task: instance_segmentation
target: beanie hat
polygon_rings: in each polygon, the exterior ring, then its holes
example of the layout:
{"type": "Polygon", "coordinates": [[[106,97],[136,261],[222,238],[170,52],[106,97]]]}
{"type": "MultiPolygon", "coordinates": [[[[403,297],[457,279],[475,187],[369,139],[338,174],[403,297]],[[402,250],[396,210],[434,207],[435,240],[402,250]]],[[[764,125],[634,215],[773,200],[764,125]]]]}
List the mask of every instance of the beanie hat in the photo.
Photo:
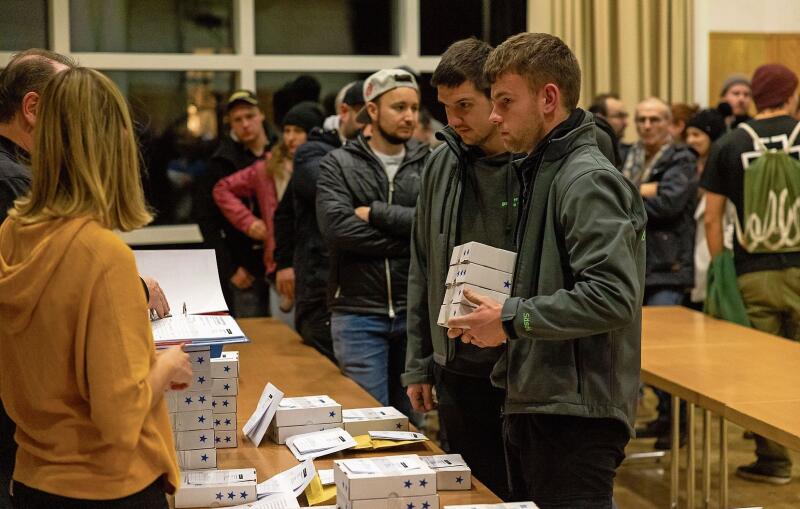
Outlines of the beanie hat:
{"type": "Polygon", "coordinates": [[[738,84],[743,84],[749,87],[751,86],[751,83],[747,76],[743,74],[736,73],[728,76],[724,81],[720,93],[720,97],[724,96],[731,87],[738,84]]]}
{"type": "Polygon", "coordinates": [[[324,120],[324,115],[320,107],[317,103],[310,101],[304,101],[292,107],[286,114],[282,122],[282,126],[293,125],[302,128],[308,133],[315,127],[322,127],[324,120]]]}
{"type": "Polygon", "coordinates": [[[725,121],[721,113],[714,109],[704,109],[691,118],[686,125],[687,128],[692,127],[699,129],[709,136],[712,142],[716,140],[726,132],[726,126],[725,121]]]}
{"type": "Polygon", "coordinates": [[[798,85],[798,78],[795,73],[783,65],[779,64],[766,64],[757,68],[753,75],[751,88],[754,102],[757,110],[760,111],[766,109],[780,106],[786,102],[796,90],[798,85]]]}

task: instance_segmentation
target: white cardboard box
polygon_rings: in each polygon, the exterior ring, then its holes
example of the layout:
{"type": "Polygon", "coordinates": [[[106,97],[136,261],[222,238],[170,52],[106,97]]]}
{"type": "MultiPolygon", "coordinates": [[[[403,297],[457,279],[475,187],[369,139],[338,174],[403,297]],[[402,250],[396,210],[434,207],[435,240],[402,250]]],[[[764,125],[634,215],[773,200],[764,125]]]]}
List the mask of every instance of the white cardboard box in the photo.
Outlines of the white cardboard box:
{"type": "Polygon", "coordinates": [[[175,496],[175,508],[202,507],[224,507],[257,501],[257,487],[256,469],[249,469],[220,470],[181,472],[181,482],[175,496]]]}
{"type": "Polygon", "coordinates": [[[457,266],[456,280],[456,284],[467,283],[479,287],[503,293],[510,294],[513,279],[510,273],[505,272],[475,264],[461,264],[457,266]]]}
{"type": "Polygon", "coordinates": [[[455,454],[444,455],[422,456],[423,461],[437,473],[437,490],[467,490],[471,489],[471,470],[463,459],[461,455],[455,454]]]}
{"type": "Polygon", "coordinates": [[[451,266],[458,265],[460,262],[462,251],[463,245],[457,245],[459,246],[454,246],[449,264],[451,266]]]}
{"type": "Polygon", "coordinates": [[[197,373],[193,372],[192,383],[184,392],[196,392],[207,391],[212,389],[212,379],[207,373],[203,372],[197,373]]]}
{"type": "Polygon", "coordinates": [[[353,436],[364,435],[369,433],[369,431],[408,431],[409,427],[408,417],[393,407],[376,407],[374,408],[348,409],[343,410],[343,426],[345,430],[353,436]]]}
{"type": "Polygon", "coordinates": [[[238,378],[214,378],[212,388],[212,396],[236,396],[238,393],[238,378]]]}
{"type": "Polygon", "coordinates": [[[195,430],[193,431],[178,431],[174,432],[176,447],[177,451],[204,449],[209,448],[214,446],[214,430],[195,430]]]}
{"type": "Polygon", "coordinates": [[[456,286],[457,285],[452,285],[450,286],[446,286],[443,302],[444,303],[441,303],[446,305],[451,303],[452,301],[456,286]]]}
{"type": "Polygon", "coordinates": [[[507,300],[509,296],[507,293],[503,293],[483,288],[468,283],[464,283],[453,286],[453,290],[450,304],[460,304],[462,303],[476,308],[476,304],[469,301],[464,297],[463,293],[465,289],[469,289],[484,296],[488,297],[502,304],[507,300]]]}
{"type": "Polygon", "coordinates": [[[325,394],[316,396],[283,398],[280,402],[274,418],[274,425],[279,427],[315,424],[342,423],[342,412],[341,405],[325,394]]]}
{"type": "Polygon", "coordinates": [[[351,500],[380,499],[390,497],[407,497],[425,495],[434,495],[436,491],[436,473],[431,469],[416,455],[400,455],[371,458],[342,460],[334,461],[334,477],[337,490],[337,500],[351,500]]]}
{"type": "Polygon", "coordinates": [[[437,324],[441,326],[446,327],[446,323],[448,318],[448,311],[449,305],[443,305],[441,306],[440,307],[440,311],[437,320],[437,324]]]}
{"type": "MultiPolygon", "coordinates": [[[[473,312],[475,309],[474,307],[464,304],[451,304],[448,308],[448,319],[453,318],[464,316],[473,312]]],[[[445,327],[448,325],[445,321],[445,327]]]]}
{"type": "Polygon", "coordinates": [[[237,434],[235,429],[230,431],[214,431],[214,444],[217,449],[228,448],[233,448],[237,447],[237,434]]]}
{"type": "Polygon", "coordinates": [[[209,390],[194,392],[182,391],[178,392],[174,391],[169,391],[164,394],[167,401],[168,407],[170,412],[188,412],[206,410],[212,410],[212,398],[209,386],[209,390]]]}
{"type": "Polygon", "coordinates": [[[193,371],[202,371],[207,368],[210,364],[210,347],[204,347],[204,348],[187,352],[189,356],[191,365],[193,371]]]}
{"type": "Polygon", "coordinates": [[[461,264],[465,263],[476,264],[513,274],[516,257],[516,253],[486,245],[478,242],[469,242],[462,245],[459,258],[461,264]]]}
{"type": "Polygon", "coordinates": [[[213,396],[211,405],[213,413],[235,413],[237,409],[237,396],[213,396]]]}
{"type": "Polygon", "coordinates": [[[459,266],[457,265],[451,265],[448,270],[445,283],[445,287],[451,286],[456,284],[457,271],[459,266]]]}
{"type": "Polygon", "coordinates": [[[314,424],[294,426],[275,426],[273,421],[268,430],[268,437],[274,442],[281,445],[285,444],[287,439],[296,435],[335,428],[341,426],[341,423],[332,423],[314,424]]]}
{"type": "Polygon", "coordinates": [[[211,369],[213,378],[238,378],[239,374],[239,351],[223,351],[220,356],[222,357],[211,359],[211,369]]]}
{"type": "Polygon", "coordinates": [[[200,410],[202,411],[180,412],[170,414],[171,423],[173,431],[188,431],[213,429],[212,410],[200,410]]]}
{"type": "Polygon", "coordinates": [[[217,431],[236,431],[237,427],[237,421],[235,413],[229,413],[225,414],[212,414],[211,422],[213,422],[213,428],[217,431]]]}
{"type": "Polygon", "coordinates": [[[181,470],[190,470],[216,468],[216,449],[211,448],[209,449],[205,449],[178,451],[177,452],[178,465],[181,470]]]}
{"type": "Polygon", "coordinates": [[[396,497],[376,499],[354,500],[344,499],[337,496],[337,509],[439,509],[439,497],[436,493],[432,495],[428,495],[405,497],[396,497]]]}

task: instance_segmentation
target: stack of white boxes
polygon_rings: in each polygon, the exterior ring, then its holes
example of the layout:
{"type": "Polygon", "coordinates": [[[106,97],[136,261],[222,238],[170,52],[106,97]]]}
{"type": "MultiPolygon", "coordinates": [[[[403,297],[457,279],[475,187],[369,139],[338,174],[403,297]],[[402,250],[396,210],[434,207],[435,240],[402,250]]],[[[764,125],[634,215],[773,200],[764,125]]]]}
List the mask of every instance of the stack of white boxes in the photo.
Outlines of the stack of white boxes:
{"type": "Polygon", "coordinates": [[[212,414],[212,386],[210,353],[209,348],[188,351],[193,371],[193,382],[184,392],[168,391],[166,396],[175,440],[179,465],[182,470],[216,468],[216,451],[214,445],[214,436],[212,414]]]}
{"type": "Polygon", "coordinates": [[[484,296],[489,297],[502,304],[510,295],[516,258],[515,253],[476,242],[469,242],[453,249],[446,281],[446,291],[437,322],[441,326],[446,327],[447,321],[451,318],[462,316],[471,313],[477,306],[464,298],[464,290],[469,289],[484,296]]]}
{"type": "Polygon", "coordinates": [[[428,467],[417,455],[404,455],[359,459],[351,459],[334,461],[334,479],[337,491],[336,509],[439,509],[439,498],[437,494],[437,479],[436,472],[428,467]]]}
{"type": "Polygon", "coordinates": [[[288,438],[295,435],[335,428],[342,427],[342,406],[325,394],[314,396],[285,398],[281,400],[268,430],[270,439],[279,444],[284,444],[288,438]]]}
{"type": "Polygon", "coordinates": [[[236,416],[239,373],[239,353],[235,351],[223,351],[220,357],[211,359],[210,373],[212,381],[212,386],[211,390],[212,400],[211,406],[213,415],[214,443],[216,448],[230,448],[237,447],[237,421],[236,416]]]}

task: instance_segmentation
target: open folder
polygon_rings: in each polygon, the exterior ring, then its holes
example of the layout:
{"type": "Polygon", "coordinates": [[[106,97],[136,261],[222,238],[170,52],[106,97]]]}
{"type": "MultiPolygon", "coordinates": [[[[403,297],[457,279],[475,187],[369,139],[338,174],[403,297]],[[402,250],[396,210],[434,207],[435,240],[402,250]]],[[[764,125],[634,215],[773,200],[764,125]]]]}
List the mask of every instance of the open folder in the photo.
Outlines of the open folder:
{"type": "Polygon", "coordinates": [[[181,343],[187,343],[194,346],[250,342],[236,322],[229,314],[219,281],[215,252],[210,249],[187,249],[185,250],[140,250],[134,251],[140,276],[155,278],[163,290],[169,304],[171,316],[166,317],[152,322],[154,340],[157,347],[181,343]]]}

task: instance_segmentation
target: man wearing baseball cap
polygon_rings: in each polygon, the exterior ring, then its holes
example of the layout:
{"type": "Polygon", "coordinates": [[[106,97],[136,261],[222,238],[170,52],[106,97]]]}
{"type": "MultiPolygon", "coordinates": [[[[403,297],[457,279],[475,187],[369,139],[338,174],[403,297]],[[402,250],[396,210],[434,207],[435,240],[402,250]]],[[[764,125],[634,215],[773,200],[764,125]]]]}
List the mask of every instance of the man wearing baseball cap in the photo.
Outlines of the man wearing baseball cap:
{"type": "MultiPolygon", "coordinates": [[[[705,228],[710,255],[715,257],[724,251],[723,220],[727,199],[736,206],[738,223],[748,233],[750,220],[745,221],[745,166],[749,167],[769,149],[788,152],[794,158],[800,154],[798,142],[800,126],[793,116],[798,108],[798,76],[781,64],[766,64],[756,70],[751,80],[752,95],[757,111],[755,118],[730,132],[713,145],[700,185],[706,190],[705,228]]],[[[734,242],[734,261],[738,284],[751,326],[757,329],[798,341],[800,337],[796,319],[800,312],[800,294],[797,283],[800,278],[800,251],[774,252],[751,252],[743,247],[740,232],[736,231],[740,242],[734,242]]],[[[757,462],[737,468],[737,475],[746,479],[775,484],[785,484],[791,480],[791,459],[786,448],[761,436],[755,435],[757,462]]],[[[755,193],[759,188],[748,186],[755,193]]],[[[783,209],[777,213],[782,215],[787,212],[783,209]]]]}
{"type": "Polygon", "coordinates": [[[369,392],[383,405],[392,405],[408,414],[410,407],[399,379],[404,367],[406,336],[406,294],[410,255],[410,237],[421,172],[429,152],[427,145],[411,141],[418,120],[419,90],[414,76],[404,70],[384,69],[368,77],[364,83],[363,94],[366,105],[358,114],[357,121],[371,124],[371,138],[361,135],[341,148],[332,151],[321,160],[317,191],[317,216],[321,232],[327,242],[330,258],[330,272],[328,284],[328,303],[331,310],[331,331],[334,353],[341,370],[369,392]]]}

